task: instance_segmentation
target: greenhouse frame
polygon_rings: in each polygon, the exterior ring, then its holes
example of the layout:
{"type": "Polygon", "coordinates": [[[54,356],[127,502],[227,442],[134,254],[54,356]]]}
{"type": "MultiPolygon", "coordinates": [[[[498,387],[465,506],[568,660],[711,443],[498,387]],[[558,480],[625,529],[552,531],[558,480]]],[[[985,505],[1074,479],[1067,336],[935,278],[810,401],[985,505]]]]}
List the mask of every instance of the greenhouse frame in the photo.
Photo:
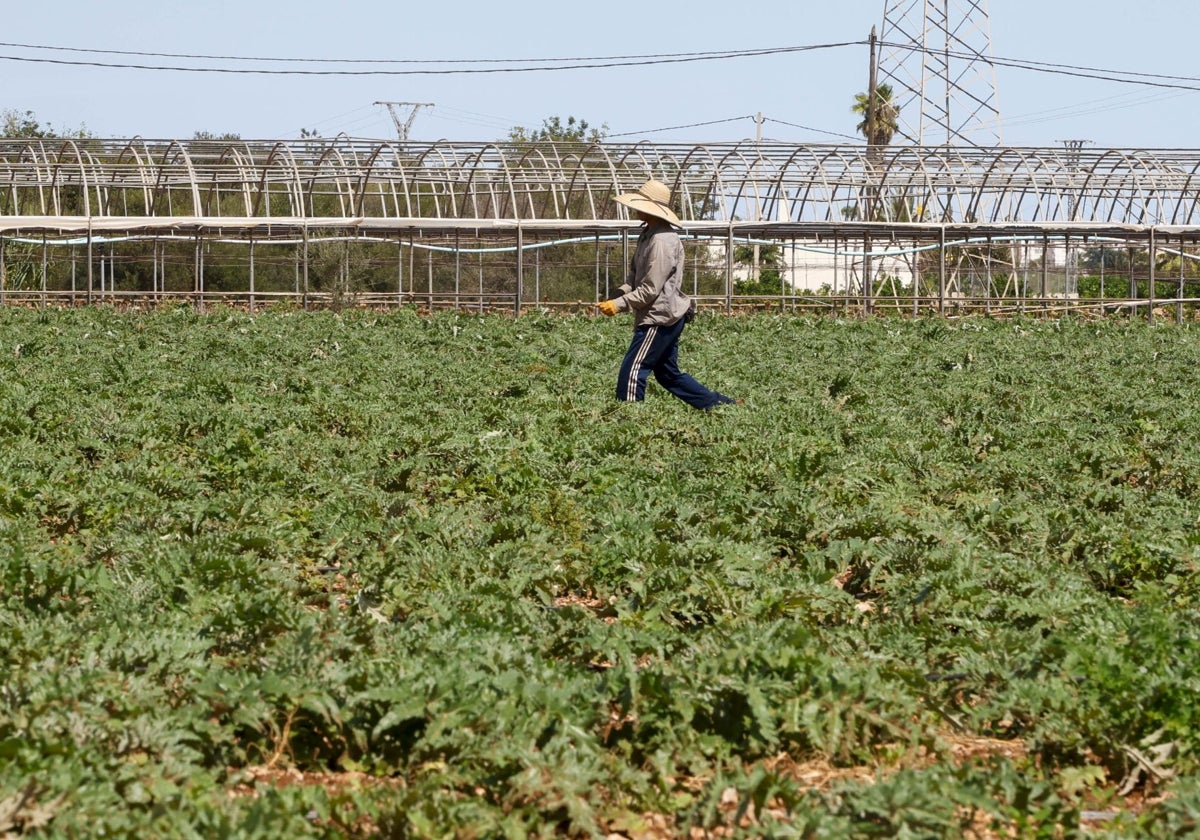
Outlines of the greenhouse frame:
{"type": "Polygon", "coordinates": [[[700,144],[392,142],[343,136],[294,140],[0,139],[0,301],[35,305],[213,303],[257,307],[265,304],[460,307],[519,312],[532,307],[586,307],[621,283],[638,226],[611,197],[655,177],[671,186],[688,252],[685,286],[709,308],[772,307],[826,311],[1056,311],[1073,308],[1154,313],[1172,305],[1178,318],[1200,297],[1200,150],[825,146],[758,142],[700,144]]]}

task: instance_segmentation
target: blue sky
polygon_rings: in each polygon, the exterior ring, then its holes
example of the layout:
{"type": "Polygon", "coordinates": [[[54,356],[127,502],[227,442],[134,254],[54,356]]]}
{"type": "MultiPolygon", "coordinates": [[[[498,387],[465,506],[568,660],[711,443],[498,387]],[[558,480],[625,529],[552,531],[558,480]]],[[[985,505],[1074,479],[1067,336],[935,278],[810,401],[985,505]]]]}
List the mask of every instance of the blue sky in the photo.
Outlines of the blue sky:
{"type": "MultiPolygon", "coordinates": [[[[854,133],[853,95],[867,88],[867,47],[859,46],[713,61],[522,73],[379,76],[269,76],[84,67],[12,60],[8,57],[164,65],[203,64],[176,59],[89,54],[0,46],[0,109],[28,110],[56,129],[85,125],[92,133],[107,137],[189,138],[197,131],[238,134],[245,138],[291,138],[304,129],[366,137],[393,137],[395,128],[379,100],[431,102],[414,118],[412,140],[501,140],[514,125],[538,127],[546,116],[577,116],[626,139],[692,143],[738,140],[755,136],[754,113],[765,116],[764,137],[791,142],[836,142],[854,133]]],[[[124,51],[253,57],[414,60],[540,59],[766,49],[864,40],[883,17],[884,0],[651,3],[573,4],[540,0],[442,3],[216,0],[206,2],[62,0],[8,5],[0,40],[14,44],[124,51]]],[[[1200,77],[1193,57],[1200,6],[1193,0],[1053,0],[1008,0],[989,4],[993,52],[995,56],[1186,77],[1200,77]]],[[[1200,93],[999,68],[997,84],[1005,144],[1055,146],[1068,139],[1084,139],[1098,147],[1194,147],[1200,145],[1200,93]]],[[[363,65],[292,64],[291,69],[358,69],[363,65]]],[[[216,67],[281,67],[224,60],[207,63],[216,67]]]]}

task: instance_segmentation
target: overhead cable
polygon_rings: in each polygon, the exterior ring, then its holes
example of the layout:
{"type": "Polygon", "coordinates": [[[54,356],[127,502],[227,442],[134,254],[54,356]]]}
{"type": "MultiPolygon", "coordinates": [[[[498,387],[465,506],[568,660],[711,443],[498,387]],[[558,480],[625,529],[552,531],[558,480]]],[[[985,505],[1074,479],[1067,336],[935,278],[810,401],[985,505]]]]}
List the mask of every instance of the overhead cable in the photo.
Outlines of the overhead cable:
{"type": "Polygon", "coordinates": [[[718,120],[681,125],[634,132],[627,132],[616,134],[611,134],[605,135],[607,139],[622,137],[655,133],[714,125],[755,119],[754,115],[746,115],[737,117],[729,118],[718,120]]]}
{"type": "Polygon", "coordinates": [[[773,122],[807,131],[811,131],[852,140],[861,140],[862,138],[837,132],[820,129],[796,124],[773,118],[765,117],[763,122],[773,122]]]}
{"type": "MultiPolygon", "coordinates": [[[[733,51],[594,58],[467,60],[452,63],[477,64],[528,64],[538,62],[561,62],[544,66],[496,67],[473,67],[446,69],[359,69],[353,70],[329,69],[323,70],[177,66],[60,59],[9,55],[0,55],[0,60],[46,64],[121,69],[205,73],[298,76],[386,76],[487,74],[612,68],[696,62],[776,55],[861,45],[863,41],[733,51]]],[[[197,60],[229,60],[284,61],[315,63],[345,63],[353,60],[289,59],[239,59],[230,57],[188,56],[197,60]]],[[[448,60],[398,61],[389,63],[446,64],[448,60]]],[[[353,63],[374,64],[383,62],[361,60],[353,63]]],[[[50,49],[45,47],[27,47],[23,48],[50,49]]],[[[102,52],[97,50],[85,50],[96,53],[102,52]]]]}
{"type": "MultiPolygon", "coordinates": [[[[310,76],[319,75],[372,76],[483,74],[612,68],[723,60],[786,54],[867,45],[865,40],[740,50],[629,55],[557,57],[518,59],[365,59],[239,56],[121,50],[0,42],[0,48],[151,58],[291,64],[348,64],[369,66],[361,69],[326,69],[207,67],[60,59],[15,55],[0,55],[0,60],[7,61],[121,69],[204,73],[310,76]],[[385,69],[372,66],[417,65],[412,69],[385,69]]],[[[1110,69],[990,55],[984,59],[993,65],[1126,84],[1194,91],[1200,90],[1200,77],[1110,69]]],[[[976,61],[981,58],[978,54],[925,46],[913,43],[880,42],[880,46],[932,54],[940,57],[976,61]]]]}
{"type": "Polygon", "coordinates": [[[982,61],[997,66],[1118,83],[1190,91],[1200,91],[1200,78],[1098,68],[993,56],[984,56],[974,53],[922,46],[918,44],[881,42],[881,47],[927,53],[939,57],[953,58],[969,61],[982,61]]]}

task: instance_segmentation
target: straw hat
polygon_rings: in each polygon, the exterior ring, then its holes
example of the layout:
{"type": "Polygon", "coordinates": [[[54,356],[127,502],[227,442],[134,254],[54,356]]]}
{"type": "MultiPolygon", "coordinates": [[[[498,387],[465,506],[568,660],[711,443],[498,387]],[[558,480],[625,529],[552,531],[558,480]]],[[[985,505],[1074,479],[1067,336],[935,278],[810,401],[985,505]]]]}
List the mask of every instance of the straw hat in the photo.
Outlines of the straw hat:
{"type": "Polygon", "coordinates": [[[636,192],[622,194],[614,197],[615,201],[631,209],[665,220],[674,225],[680,225],[680,219],[669,207],[671,194],[670,189],[665,183],[653,179],[647,181],[638,188],[636,192]]]}

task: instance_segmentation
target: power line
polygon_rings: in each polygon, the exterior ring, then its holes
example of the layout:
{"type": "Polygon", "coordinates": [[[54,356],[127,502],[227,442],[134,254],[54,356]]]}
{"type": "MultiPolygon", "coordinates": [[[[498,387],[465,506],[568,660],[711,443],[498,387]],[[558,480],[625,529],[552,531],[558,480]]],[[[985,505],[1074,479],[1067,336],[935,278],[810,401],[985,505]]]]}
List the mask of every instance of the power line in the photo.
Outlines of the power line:
{"type": "MultiPolygon", "coordinates": [[[[1038,72],[1126,84],[1194,91],[1200,91],[1200,78],[1109,69],[1044,62],[1033,60],[992,56],[986,60],[994,65],[1038,72]],[[1170,82],[1190,82],[1195,84],[1175,84],[1170,82]]],[[[926,48],[918,44],[902,43],[886,43],[890,48],[929,53],[947,57],[968,60],[979,60],[976,55],[959,51],[926,48]]]]}
{"type": "Polygon", "coordinates": [[[1102,99],[1079,103],[1073,106],[1066,106],[1005,118],[1006,127],[1023,126],[1056,121],[1125,109],[1144,106],[1187,95],[1189,91],[1170,91],[1150,96],[1137,98],[1130,101],[1113,101],[1117,100],[1128,100],[1132,94],[1128,93],[1102,99]]]}
{"type": "Polygon", "coordinates": [[[608,138],[613,138],[664,132],[676,130],[687,129],[740,121],[748,119],[752,120],[756,118],[752,115],[737,117],[711,121],[639,131],[605,135],[608,138]]]}
{"type": "MultiPolygon", "coordinates": [[[[471,74],[617,67],[718,60],[773,55],[865,45],[865,40],[728,51],[506,59],[365,59],[247,56],[119,50],[8,42],[0,42],[0,47],[89,54],[217,61],[238,61],[264,63],[393,65],[560,64],[556,66],[504,67],[480,67],[457,69],[375,70],[318,70],[193,67],[36,58],[27,56],[2,55],[0,60],[123,69],[246,74],[291,75],[414,75],[471,74]]],[[[999,66],[1123,83],[1200,91],[1200,77],[1119,70],[998,56],[988,59],[999,66]]],[[[881,42],[881,46],[916,51],[933,51],[917,44],[881,42]]],[[[963,59],[973,58],[972,54],[938,49],[939,55],[963,59]]]]}
{"type": "Polygon", "coordinates": [[[503,117],[463,110],[445,106],[438,106],[437,110],[431,113],[430,118],[470,125],[508,130],[522,123],[520,118],[503,117]]]}
{"type": "MultiPolygon", "coordinates": [[[[778,55],[865,45],[865,40],[741,50],[630,55],[558,57],[521,59],[362,59],[242,56],[119,50],[1,42],[0,47],[90,54],[215,61],[238,61],[264,63],[388,65],[426,65],[428,69],[327,69],[323,70],[204,67],[58,59],[13,55],[0,55],[0,60],[19,62],[120,69],[202,73],[309,76],[318,75],[373,76],[483,74],[611,68],[722,60],[778,55]],[[440,65],[507,65],[511,64],[546,66],[455,67],[447,70],[440,65]]],[[[1200,77],[1118,70],[997,56],[987,59],[998,66],[1126,84],[1194,91],[1200,90],[1200,77]]],[[[933,51],[918,44],[881,42],[881,46],[914,51],[933,51]]],[[[974,59],[972,54],[937,49],[940,56],[962,59],[974,59]]]]}
{"type": "Polygon", "coordinates": [[[772,118],[764,118],[764,122],[773,122],[802,130],[811,131],[852,140],[862,140],[863,138],[853,136],[842,133],[815,128],[796,124],[772,118]]]}
{"type": "MultiPolygon", "coordinates": [[[[387,69],[330,70],[272,69],[216,67],[198,67],[58,59],[8,55],[0,55],[0,60],[32,63],[117,69],[249,75],[316,76],[376,76],[445,75],[512,73],[642,66],[732,59],[786,54],[858,45],[863,42],[848,42],[736,51],[589,58],[466,60],[395,61],[390,63],[444,64],[449,63],[480,64],[551,62],[569,62],[542,66],[391,70],[387,69]]],[[[350,63],[354,60],[334,59],[242,59],[234,57],[198,56],[174,56],[203,60],[284,61],[314,63],[350,63]]],[[[23,48],[50,49],[77,49],[24,46],[23,48]]],[[[359,61],[354,63],[383,63],[372,61],[359,61]]],[[[84,50],[93,53],[104,53],[99,50],[84,50]]],[[[131,53],[146,56],[154,54],[131,53]]]]}
{"type": "Polygon", "coordinates": [[[601,61],[643,59],[665,59],[685,57],[735,57],[742,54],[755,54],[778,51],[783,52],[820,47],[803,47],[791,46],[738,51],[717,51],[601,56],[552,57],[519,59],[358,59],[291,57],[267,57],[173,53],[102,49],[0,42],[0,47],[113,55],[204,60],[228,60],[254,62],[293,63],[405,64],[477,64],[530,63],[560,61],[601,61]]]}

